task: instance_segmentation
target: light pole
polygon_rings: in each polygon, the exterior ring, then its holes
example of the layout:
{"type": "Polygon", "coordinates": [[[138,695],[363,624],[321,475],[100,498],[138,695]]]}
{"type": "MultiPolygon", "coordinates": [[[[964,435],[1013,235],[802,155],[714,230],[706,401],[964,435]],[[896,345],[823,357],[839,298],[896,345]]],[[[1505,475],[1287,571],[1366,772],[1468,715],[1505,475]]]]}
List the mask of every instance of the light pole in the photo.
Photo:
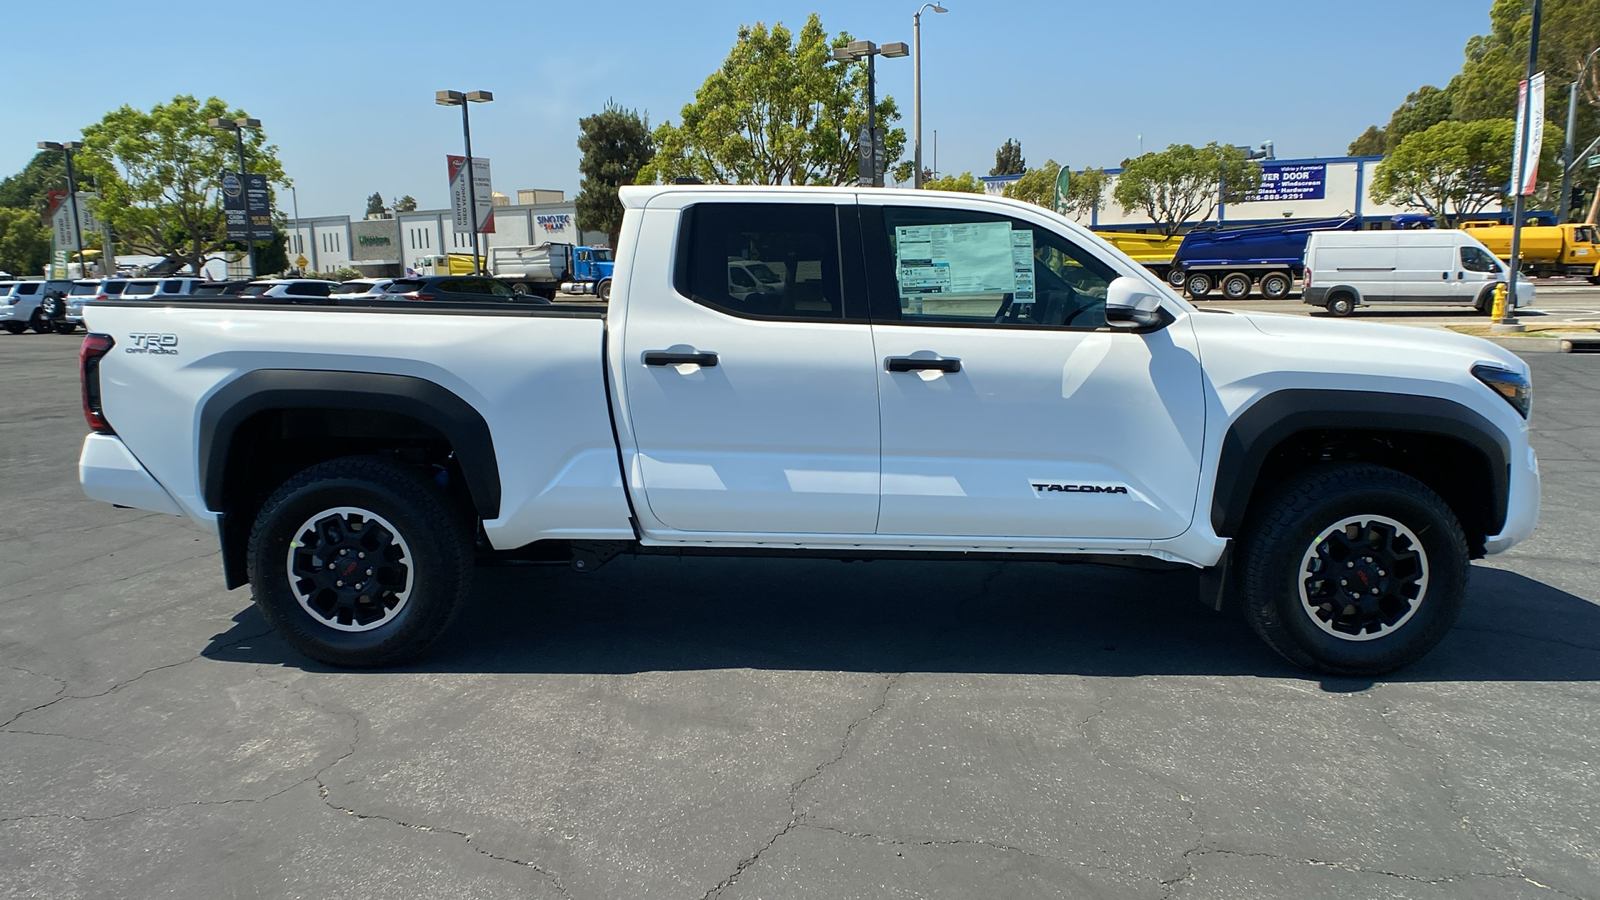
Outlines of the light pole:
{"type": "Polygon", "coordinates": [[[875,75],[874,58],[879,55],[891,58],[899,58],[909,55],[909,50],[904,42],[894,42],[879,46],[869,41],[851,41],[846,47],[835,48],[832,52],[833,60],[844,62],[866,60],[867,66],[867,114],[866,141],[861,142],[858,184],[866,186],[882,186],[882,173],[877,171],[877,137],[875,119],[875,75]]]}
{"type": "Polygon", "coordinates": [[[1513,148],[1514,156],[1513,206],[1511,254],[1507,277],[1507,296],[1500,316],[1491,326],[1491,333],[1521,332],[1526,329],[1516,319],[1517,284],[1521,259],[1520,255],[1522,223],[1525,202],[1523,189],[1529,154],[1539,152],[1541,148],[1531,147],[1533,91],[1541,22],[1542,0],[1534,0],[1531,18],[1530,42],[1526,66],[1525,95],[1522,100],[1520,145],[1513,148]]]}
{"type": "Polygon", "coordinates": [[[243,117],[235,119],[211,118],[208,123],[211,128],[233,132],[236,137],[241,186],[245,208],[246,257],[248,266],[249,279],[254,280],[256,276],[256,264],[254,254],[254,223],[250,220],[249,193],[243,134],[246,129],[261,129],[261,121],[254,118],[243,117]]]}
{"type": "MultiPolygon", "coordinates": [[[[303,257],[303,241],[300,229],[300,218],[298,210],[297,188],[293,185],[288,185],[291,192],[293,206],[294,226],[294,240],[296,259],[303,257]]],[[[305,274],[302,267],[297,263],[296,268],[302,276],[305,274]]]]}
{"type": "MultiPolygon", "coordinates": [[[[72,161],[72,151],[81,149],[83,145],[78,141],[59,142],[49,141],[37,142],[37,148],[45,150],[58,150],[64,153],[67,184],[67,198],[80,271],[79,277],[87,279],[88,275],[84,259],[81,226],[78,218],[75,176],[72,161]]],[[[105,255],[103,250],[101,268],[104,275],[106,271],[105,255]]]]}
{"type": "MultiPolygon", "coordinates": [[[[436,104],[443,106],[460,106],[462,111],[463,129],[465,149],[465,179],[468,190],[468,202],[472,232],[473,264],[473,274],[481,274],[479,258],[478,223],[475,195],[475,176],[470,137],[470,127],[468,109],[468,103],[485,103],[494,100],[491,92],[482,90],[465,92],[443,90],[436,92],[436,104]]],[[[448,254],[445,255],[448,270],[448,254]]]]}
{"type": "Polygon", "coordinates": [[[920,19],[923,12],[930,9],[938,15],[949,11],[937,3],[926,3],[914,14],[913,23],[914,38],[913,42],[914,92],[913,108],[914,118],[914,172],[913,187],[921,189],[924,183],[922,153],[921,109],[921,64],[920,19]]]}
{"type": "Polygon", "coordinates": [[[1595,55],[1600,52],[1599,46],[1588,53],[1581,64],[1578,75],[1569,87],[1569,102],[1563,159],[1563,172],[1560,189],[1558,211],[1558,223],[1567,221],[1571,199],[1572,179],[1572,172],[1576,162],[1574,158],[1576,118],[1578,100],[1585,72],[1595,55]]]}

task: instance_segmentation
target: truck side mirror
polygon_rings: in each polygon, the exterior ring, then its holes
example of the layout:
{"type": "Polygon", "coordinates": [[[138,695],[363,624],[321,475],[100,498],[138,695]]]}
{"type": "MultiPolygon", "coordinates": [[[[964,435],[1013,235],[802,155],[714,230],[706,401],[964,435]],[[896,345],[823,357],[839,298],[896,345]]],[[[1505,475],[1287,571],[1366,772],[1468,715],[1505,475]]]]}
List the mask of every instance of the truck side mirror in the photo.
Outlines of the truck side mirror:
{"type": "Polygon", "coordinates": [[[1148,328],[1160,325],[1163,320],[1161,297],[1142,281],[1131,276],[1119,276],[1108,285],[1106,297],[1105,316],[1109,325],[1130,325],[1136,328],[1148,328]]]}

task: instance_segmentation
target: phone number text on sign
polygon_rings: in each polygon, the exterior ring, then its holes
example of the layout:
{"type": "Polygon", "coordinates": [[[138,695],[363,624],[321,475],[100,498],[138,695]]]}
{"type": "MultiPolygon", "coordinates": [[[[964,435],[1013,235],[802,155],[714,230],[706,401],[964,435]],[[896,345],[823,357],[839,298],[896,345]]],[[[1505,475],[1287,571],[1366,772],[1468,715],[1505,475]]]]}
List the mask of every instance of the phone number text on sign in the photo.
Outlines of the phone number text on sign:
{"type": "Polygon", "coordinates": [[[1263,165],[1260,187],[1248,197],[1248,201],[1288,201],[1308,199],[1319,200],[1325,198],[1326,163],[1305,164],[1263,165]]]}

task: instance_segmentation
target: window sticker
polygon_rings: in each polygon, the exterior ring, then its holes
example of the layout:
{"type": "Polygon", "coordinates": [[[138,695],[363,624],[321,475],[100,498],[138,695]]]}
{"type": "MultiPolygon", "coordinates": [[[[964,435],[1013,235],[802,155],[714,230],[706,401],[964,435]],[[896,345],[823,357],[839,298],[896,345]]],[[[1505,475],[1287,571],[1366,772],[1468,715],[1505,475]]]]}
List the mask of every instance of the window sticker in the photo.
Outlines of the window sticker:
{"type": "MultiPolygon", "coordinates": [[[[1018,288],[1018,265],[1015,261],[1016,250],[1010,224],[1005,222],[904,226],[896,227],[896,251],[901,297],[911,309],[920,311],[922,298],[935,294],[967,295],[993,293],[1011,293],[1018,288]]],[[[1028,281],[1030,296],[1032,291],[1031,251],[1032,234],[1027,232],[1027,251],[1030,258],[1028,281]]]]}
{"type": "Polygon", "coordinates": [[[1034,249],[1033,231],[1029,229],[1011,230],[1010,237],[1011,242],[1014,286],[1012,290],[1014,303],[1020,304],[1033,303],[1035,298],[1034,249]]]}

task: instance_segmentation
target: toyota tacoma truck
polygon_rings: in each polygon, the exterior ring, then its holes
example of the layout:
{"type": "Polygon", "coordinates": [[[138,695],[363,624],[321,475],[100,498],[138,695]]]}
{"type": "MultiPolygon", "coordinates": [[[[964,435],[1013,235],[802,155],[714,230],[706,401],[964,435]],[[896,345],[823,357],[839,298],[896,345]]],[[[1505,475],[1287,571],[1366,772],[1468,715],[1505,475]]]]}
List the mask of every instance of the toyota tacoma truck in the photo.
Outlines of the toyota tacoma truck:
{"type": "Polygon", "coordinates": [[[1539,508],[1539,466],[1528,439],[1529,367],[1494,344],[1450,332],[1197,308],[1094,234],[1044,209],[998,198],[878,189],[678,186],[629,187],[608,308],[377,300],[318,307],[217,302],[89,304],[81,362],[86,436],[79,477],[90,498],[189,518],[218,538],[226,586],[249,585],[263,615],[296,650],[333,666],[390,666],[419,654],[450,622],[479,564],[547,560],[589,572],[620,553],[1051,561],[1194,569],[1206,603],[1238,609],[1268,645],[1295,664],[1328,673],[1381,674],[1416,660],[1439,641],[1461,610],[1471,559],[1506,550],[1534,530],[1539,508]],[[757,261],[780,277],[778,290],[742,291],[730,274],[757,261]]]}

